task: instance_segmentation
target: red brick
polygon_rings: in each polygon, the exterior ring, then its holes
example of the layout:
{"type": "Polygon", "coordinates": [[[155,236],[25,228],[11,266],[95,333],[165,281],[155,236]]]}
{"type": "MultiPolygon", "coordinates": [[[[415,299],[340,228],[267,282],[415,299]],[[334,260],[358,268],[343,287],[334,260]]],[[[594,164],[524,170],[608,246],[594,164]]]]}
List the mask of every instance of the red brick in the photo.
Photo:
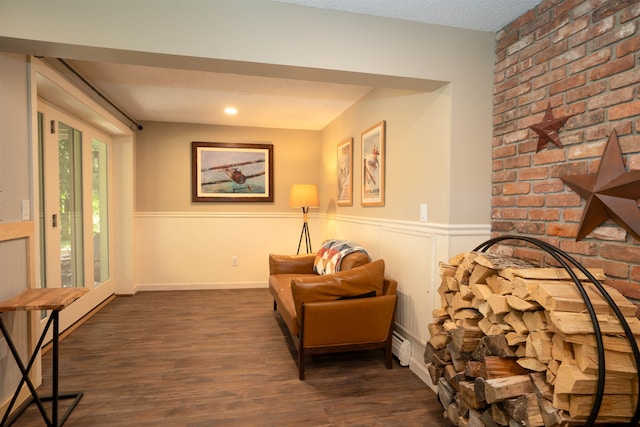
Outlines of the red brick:
{"type": "Polygon", "coordinates": [[[531,92],[532,87],[530,83],[525,83],[512,88],[505,91],[505,99],[508,100],[514,98],[516,98],[527,93],[531,92]]]}
{"type": "MultiPolygon", "coordinates": [[[[595,125],[588,127],[585,131],[585,140],[589,141],[591,140],[608,139],[611,134],[612,130],[612,123],[608,123],[606,124],[595,125]]],[[[631,131],[631,123],[627,121],[623,121],[614,123],[615,129],[619,136],[629,134],[631,131]]],[[[613,120],[610,115],[608,119],[613,120]]]]}
{"type": "Polygon", "coordinates": [[[511,207],[516,206],[516,200],[515,196],[495,196],[493,197],[492,198],[492,207],[506,207],[504,206],[511,207]]]}
{"type": "Polygon", "coordinates": [[[557,207],[568,207],[579,206],[581,203],[581,199],[579,195],[575,194],[546,194],[546,206],[557,207]]]}
{"type": "Polygon", "coordinates": [[[595,10],[592,14],[592,18],[594,22],[596,22],[604,18],[612,15],[626,7],[635,4],[638,0],[616,0],[612,1],[609,1],[605,3],[600,7],[595,10]]]}
{"type": "Polygon", "coordinates": [[[553,236],[568,237],[576,237],[577,235],[578,225],[574,224],[551,223],[547,225],[547,235],[553,236]]]}
{"type": "Polygon", "coordinates": [[[544,209],[529,209],[528,214],[528,220],[545,221],[555,221],[559,220],[560,216],[560,211],[557,209],[542,208],[544,209]]]}
{"type": "MultiPolygon", "coordinates": [[[[568,159],[571,160],[588,158],[592,157],[601,156],[604,150],[605,142],[601,140],[601,142],[592,143],[588,144],[581,144],[577,146],[568,149],[568,159]]],[[[586,163],[584,166],[586,171],[586,163]]]]}
{"type": "Polygon", "coordinates": [[[548,67],[546,63],[544,63],[531,68],[525,72],[519,73],[520,82],[526,82],[537,76],[545,75],[548,67]]]}
{"type": "Polygon", "coordinates": [[[591,0],[589,1],[583,1],[576,5],[572,12],[574,17],[579,17],[591,13],[595,9],[599,7],[604,3],[610,0],[591,0]]]}
{"type": "Polygon", "coordinates": [[[503,168],[503,161],[501,160],[494,160],[492,163],[492,169],[493,171],[502,170],[503,168]]]}
{"type": "Polygon", "coordinates": [[[498,185],[492,185],[492,196],[497,196],[501,194],[502,194],[502,185],[498,185]]]}
{"type": "MultiPolygon", "coordinates": [[[[604,82],[598,82],[589,85],[580,87],[573,90],[566,94],[566,100],[568,103],[572,103],[578,100],[582,100],[601,93],[605,91],[608,88],[604,82]]],[[[586,81],[586,76],[583,74],[577,75],[586,81]]]]}
{"type": "Polygon", "coordinates": [[[544,254],[541,250],[525,248],[515,248],[513,255],[516,257],[520,258],[534,261],[542,265],[544,258],[544,254]]]}
{"type": "Polygon", "coordinates": [[[571,38],[572,45],[578,45],[583,44],[587,42],[605,34],[614,28],[615,22],[613,18],[609,18],[602,21],[591,25],[582,30],[571,38]]]}
{"type": "Polygon", "coordinates": [[[492,219],[510,219],[515,220],[519,219],[522,220],[527,218],[527,209],[519,208],[506,208],[502,209],[493,209],[492,219]]]}
{"type": "Polygon", "coordinates": [[[571,118],[565,125],[564,129],[574,129],[592,126],[596,124],[603,123],[605,120],[605,110],[598,110],[596,111],[591,111],[584,114],[577,115],[571,118]]]}
{"type": "Polygon", "coordinates": [[[640,247],[630,246],[632,245],[625,245],[608,243],[604,243],[600,245],[599,255],[604,258],[611,259],[618,261],[623,261],[636,264],[640,264],[640,247]]]}
{"type": "Polygon", "coordinates": [[[528,221],[526,222],[520,222],[516,224],[516,229],[518,233],[527,234],[541,235],[545,234],[545,223],[536,223],[528,221]]]}
{"type": "Polygon", "coordinates": [[[568,14],[578,5],[584,1],[585,0],[565,0],[560,2],[556,2],[557,6],[553,12],[557,15],[563,15],[568,14]]]}
{"type": "Polygon", "coordinates": [[[640,50],[640,36],[637,36],[630,39],[624,41],[619,44],[616,48],[616,57],[622,57],[630,53],[634,53],[640,50]]]}
{"type": "Polygon", "coordinates": [[[640,68],[634,68],[634,69],[612,76],[609,80],[609,85],[610,89],[617,89],[626,86],[635,84],[640,83],[640,68]]]}
{"type": "Polygon", "coordinates": [[[517,62],[513,64],[507,69],[505,71],[506,76],[509,78],[519,75],[525,71],[530,69],[533,65],[533,58],[527,58],[517,62]]]}
{"type": "MultiPolygon", "coordinates": [[[[623,278],[627,279],[629,272],[629,266],[627,263],[596,258],[591,259],[582,263],[591,265],[584,265],[589,268],[592,267],[598,267],[603,268],[605,275],[609,277],[623,278]]],[[[611,283],[611,281],[607,279],[607,283],[611,283]]]]}
{"type": "Polygon", "coordinates": [[[588,169],[588,165],[587,161],[579,161],[575,162],[551,165],[550,170],[550,176],[557,178],[566,176],[570,175],[583,174],[587,173],[588,169]]]}
{"type": "Polygon", "coordinates": [[[630,101],[634,98],[634,87],[626,87],[624,88],[607,92],[601,95],[596,96],[592,96],[587,102],[587,107],[589,110],[593,110],[618,104],[625,102],[630,101]]]}
{"type": "Polygon", "coordinates": [[[546,88],[540,88],[540,89],[523,94],[518,97],[518,105],[524,105],[547,98],[547,92],[546,88]]]}
{"type": "Polygon", "coordinates": [[[590,16],[583,16],[564,26],[558,29],[553,38],[553,42],[556,43],[571,36],[572,35],[588,27],[590,16]]]}
{"type": "Polygon", "coordinates": [[[567,222],[579,222],[581,219],[583,213],[583,209],[565,209],[563,212],[562,219],[567,222]]]}
{"type": "Polygon", "coordinates": [[[614,241],[625,242],[627,233],[623,228],[616,226],[610,226],[604,225],[595,228],[591,233],[592,238],[602,240],[614,241]]]}
{"type": "Polygon", "coordinates": [[[640,100],[630,102],[611,107],[608,111],[608,120],[617,120],[633,116],[640,115],[640,100]]]}
{"type": "Polygon", "coordinates": [[[515,132],[513,132],[504,136],[503,140],[505,144],[510,144],[522,141],[527,139],[529,135],[529,133],[528,129],[522,129],[515,132]]]}
{"type": "Polygon", "coordinates": [[[529,167],[531,162],[530,156],[517,156],[519,157],[514,157],[505,159],[504,161],[504,165],[506,169],[512,169],[516,168],[529,167]]]}
{"type": "Polygon", "coordinates": [[[503,186],[503,194],[507,195],[516,194],[528,194],[530,190],[530,184],[527,182],[514,182],[510,183],[505,183],[503,186]]]}
{"type": "Polygon", "coordinates": [[[570,74],[576,74],[585,70],[593,67],[607,62],[611,57],[611,52],[608,48],[607,50],[602,50],[578,60],[571,63],[570,68],[570,74]]]}
{"type": "Polygon", "coordinates": [[[512,99],[507,101],[501,102],[500,103],[494,102],[494,108],[493,110],[494,114],[501,114],[516,107],[517,103],[515,99],[512,99]]]}
{"type": "Polygon", "coordinates": [[[622,12],[620,15],[620,22],[624,23],[639,16],[640,16],[640,3],[635,2],[635,5],[624,10],[622,12]]]}
{"type": "Polygon", "coordinates": [[[549,170],[548,167],[532,167],[530,168],[522,168],[518,170],[518,180],[530,180],[543,179],[548,177],[549,170]]]}
{"type": "Polygon", "coordinates": [[[532,32],[532,34],[527,35],[518,39],[514,43],[507,47],[507,55],[512,55],[516,53],[530,45],[535,41],[535,36],[532,32]]]}
{"type": "Polygon", "coordinates": [[[549,86],[549,93],[552,95],[557,93],[564,92],[571,89],[578,88],[582,86],[586,83],[586,74],[579,74],[555,83],[549,86]]]}
{"type": "Polygon", "coordinates": [[[552,59],[550,65],[551,69],[557,68],[573,62],[585,57],[586,53],[586,45],[582,45],[576,47],[561,55],[557,57],[552,59]]]}
{"type": "MultiPolygon", "coordinates": [[[[533,156],[534,165],[540,165],[559,162],[563,161],[566,159],[564,150],[552,148],[540,151],[533,156]]],[[[552,144],[549,144],[554,147],[556,147],[552,144]]]]}
{"type": "Polygon", "coordinates": [[[515,145],[502,145],[504,146],[497,147],[493,149],[493,158],[496,159],[508,157],[512,156],[516,154],[517,148],[515,145]]]}
{"type": "Polygon", "coordinates": [[[536,13],[535,9],[531,9],[510,23],[509,24],[506,28],[510,30],[515,30],[516,32],[519,28],[535,18],[536,17],[536,13]]]}
{"type": "Polygon", "coordinates": [[[569,23],[571,19],[569,13],[561,13],[555,13],[555,19],[552,21],[540,26],[536,32],[536,38],[541,39],[563,27],[569,23]]]}
{"type": "Polygon", "coordinates": [[[636,154],[631,156],[628,158],[627,164],[630,170],[640,170],[640,154],[636,154]]]}
{"type": "Polygon", "coordinates": [[[518,82],[516,78],[511,78],[506,80],[501,83],[494,86],[494,94],[499,94],[518,86],[518,82]]]}
{"type": "MultiPolygon", "coordinates": [[[[631,268],[630,279],[631,279],[637,282],[640,282],[640,266],[634,266],[631,268]]],[[[640,292],[640,285],[637,285],[639,290],[640,292]]]]}
{"type": "Polygon", "coordinates": [[[549,72],[542,76],[534,79],[533,84],[534,90],[541,87],[545,87],[559,81],[565,80],[566,76],[566,72],[565,68],[559,68],[549,72]]]}
{"type": "Polygon", "coordinates": [[[633,68],[635,63],[635,56],[631,55],[628,55],[620,59],[614,61],[610,61],[607,63],[597,67],[590,72],[588,77],[592,80],[596,80],[604,78],[633,68]]]}
{"type": "Polygon", "coordinates": [[[585,242],[583,241],[577,242],[573,240],[562,240],[560,243],[560,249],[569,253],[574,254],[578,254],[592,256],[596,255],[596,247],[595,243],[591,242],[585,242]]]}
{"type": "Polygon", "coordinates": [[[528,195],[524,196],[517,196],[517,205],[520,207],[539,207],[544,206],[545,200],[544,195],[528,195]]]}
{"type": "Polygon", "coordinates": [[[609,31],[601,36],[593,40],[591,48],[594,50],[598,50],[602,48],[613,44],[623,39],[634,35],[637,29],[637,25],[635,21],[631,21],[633,22],[628,22],[618,27],[616,27],[615,31],[609,31]]]}
{"type": "Polygon", "coordinates": [[[510,232],[515,229],[515,225],[513,222],[505,221],[493,221],[491,227],[492,231],[501,232],[510,232]]]}
{"type": "Polygon", "coordinates": [[[561,192],[564,188],[564,184],[559,180],[549,180],[542,182],[533,182],[533,191],[535,194],[556,193],[561,192]]]}
{"type": "Polygon", "coordinates": [[[513,181],[516,179],[517,175],[517,171],[513,170],[508,170],[510,171],[500,171],[492,173],[492,182],[496,183],[497,182],[506,182],[513,181]]]}
{"type": "Polygon", "coordinates": [[[520,27],[520,34],[525,35],[530,33],[536,30],[536,35],[536,39],[540,40],[542,38],[537,30],[544,26],[548,25],[551,18],[551,14],[547,11],[543,12],[539,9],[536,11],[538,12],[536,17],[520,27]]]}
{"type": "Polygon", "coordinates": [[[628,298],[640,299],[640,284],[630,282],[626,280],[610,280],[606,280],[606,284],[611,286],[619,291],[623,295],[628,298]]]}

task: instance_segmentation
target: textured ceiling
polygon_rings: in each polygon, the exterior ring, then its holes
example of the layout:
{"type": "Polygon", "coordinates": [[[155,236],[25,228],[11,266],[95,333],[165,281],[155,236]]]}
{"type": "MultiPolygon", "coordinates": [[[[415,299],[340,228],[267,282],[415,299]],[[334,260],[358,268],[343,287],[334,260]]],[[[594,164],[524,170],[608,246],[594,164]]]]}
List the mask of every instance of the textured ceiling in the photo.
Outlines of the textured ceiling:
{"type": "MultiPolygon", "coordinates": [[[[366,86],[282,79],[258,76],[252,76],[119,64],[77,61],[69,61],[77,70],[131,117],[138,121],[156,121],[315,130],[319,131],[370,90],[372,86],[366,86]],[[235,116],[225,115],[222,110],[232,103],[240,112],[235,116]]],[[[297,5],[328,9],[492,32],[496,31],[535,6],[541,0],[274,0],[297,5]]]]}
{"type": "Polygon", "coordinates": [[[497,32],[517,17],[539,4],[542,0],[275,0],[282,2],[326,9],[335,10],[435,24],[484,31],[497,32]]]}

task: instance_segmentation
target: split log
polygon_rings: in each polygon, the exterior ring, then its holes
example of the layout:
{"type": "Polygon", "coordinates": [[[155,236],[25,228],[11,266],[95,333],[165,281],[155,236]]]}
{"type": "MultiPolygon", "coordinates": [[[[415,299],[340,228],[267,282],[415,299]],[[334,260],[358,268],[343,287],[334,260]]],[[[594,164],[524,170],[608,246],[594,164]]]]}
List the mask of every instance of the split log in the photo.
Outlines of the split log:
{"type": "Polygon", "coordinates": [[[469,408],[478,409],[484,409],[488,403],[478,398],[474,391],[474,382],[468,381],[460,381],[459,384],[460,390],[459,394],[464,402],[469,408]]]}
{"type": "Polygon", "coordinates": [[[482,367],[481,376],[485,379],[492,379],[527,374],[530,372],[528,370],[520,366],[517,362],[517,358],[511,358],[495,356],[486,356],[482,362],[482,367]]]}
{"type": "Polygon", "coordinates": [[[544,423],[536,395],[532,392],[530,392],[517,397],[518,398],[505,400],[502,405],[505,411],[510,415],[512,419],[520,423],[520,424],[533,427],[544,426],[544,423]]]}
{"type": "Polygon", "coordinates": [[[508,344],[504,335],[494,335],[482,337],[478,345],[471,355],[474,360],[481,360],[487,356],[515,357],[514,351],[508,344]]]}
{"type": "MultiPolygon", "coordinates": [[[[517,278],[536,279],[559,280],[571,280],[571,277],[567,271],[563,268],[513,268],[509,267],[500,271],[499,274],[512,282],[517,278]]],[[[586,270],[595,278],[602,283],[607,279],[602,268],[591,268],[586,270]]],[[[585,281],[589,280],[580,270],[574,268],[572,271],[580,281],[585,281]]]]}
{"type": "MultiPolygon", "coordinates": [[[[554,386],[554,392],[564,394],[583,394],[594,395],[597,388],[598,375],[582,372],[577,365],[570,363],[562,363],[558,369],[554,386]]],[[[637,394],[638,390],[638,383],[636,379],[627,378],[623,378],[607,374],[605,383],[604,394],[637,394]]]]}
{"type": "MultiPolygon", "coordinates": [[[[586,305],[583,298],[575,284],[571,281],[539,281],[536,289],[532,292],[531,296],[541,305],[547,310],[565,311],[581,313],[586,311],[586,305]]],[[[596,314],[612,314],[613,312],[608,303],[592,283],[584,283],[583,286],[592,305],[596,314]]],[[[628,300],[614,288],[607,286],[603,286],[614,302],[618,307],[624,316],[634,316],[637,308],[633,303],[628,300]]]]}
{"type": "MultiPolygon", "coordinates": [[[[637,369],[635,365],[635,360],[632,354],[628,353],[622,353],[605,350],[604,356],[605,358],[605,367],[606,373],[610,375],[625,378],[635,378],[637,373],[637,369]]],[[[580,344],[573,345],[576,362],[581,371],[590,374],[596,374],[598,371],[598,363],[597,348],[580,344]]]]}
{"type": "MultiPolygon", "coordinates": [[[[576,313],[552,311],[545,312],[550,330],[567,334],[594,334],[594,328],[589,315],[585,313],[576,313]]],[[[597,315],[596,317],[602,333],[610,335],[623,335],[624,331],[617,318],[612,315],[597,315]]],[[[635,336],[640,336],[640,319],[633,317],[624,317],[629,325],[632,332],[635,336]]]]}
{"type": "Polygon", "coordinates": [[[518,375],[515,376],[500,378],[486,380],[485,385],[485,399],[487,403],[493,403],[522,395],[527,393],[531,393],[534,391],[532,383],[528,375],[518,375]]]}

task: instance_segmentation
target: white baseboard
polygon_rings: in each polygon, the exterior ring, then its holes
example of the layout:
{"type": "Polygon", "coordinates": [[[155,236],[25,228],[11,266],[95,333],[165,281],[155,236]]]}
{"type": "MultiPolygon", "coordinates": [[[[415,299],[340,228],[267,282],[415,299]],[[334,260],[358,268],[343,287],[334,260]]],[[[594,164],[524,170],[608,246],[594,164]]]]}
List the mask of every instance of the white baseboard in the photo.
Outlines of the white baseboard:
{"type": "Polygon", "coordinates": [[[189,290],[208,290],[231,289],[239,289],[268,288],[268,283],[264,282],[233,282],[229,283],[145,283],[136,285],[136,291],[171,291],[180,290],[184,291],[189,290]]]}

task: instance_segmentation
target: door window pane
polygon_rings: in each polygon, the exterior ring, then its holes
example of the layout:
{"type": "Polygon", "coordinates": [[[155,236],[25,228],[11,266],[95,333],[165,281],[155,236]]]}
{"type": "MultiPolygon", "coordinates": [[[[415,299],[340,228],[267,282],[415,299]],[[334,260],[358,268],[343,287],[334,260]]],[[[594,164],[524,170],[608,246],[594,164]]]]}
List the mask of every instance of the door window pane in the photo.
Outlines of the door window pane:
{"type": "Polygon", "coordinates": [[[59,121],[59,133],[58,138],[60,202],[59,207],[60,216],[59,221],[60,233],[61,287],[83,287],[84,279],[83,218],[82,183],[82,132],[59,121]]]}
{"type": "Polygon", "coordinates": [[[99,140],[92,139],[92,207],[93,229],[93,254],[94,276],[94,284],[99,284],[105,281],[109,278],[109,239],[108,216],[108,184],[107,145],[99,140]]]}

